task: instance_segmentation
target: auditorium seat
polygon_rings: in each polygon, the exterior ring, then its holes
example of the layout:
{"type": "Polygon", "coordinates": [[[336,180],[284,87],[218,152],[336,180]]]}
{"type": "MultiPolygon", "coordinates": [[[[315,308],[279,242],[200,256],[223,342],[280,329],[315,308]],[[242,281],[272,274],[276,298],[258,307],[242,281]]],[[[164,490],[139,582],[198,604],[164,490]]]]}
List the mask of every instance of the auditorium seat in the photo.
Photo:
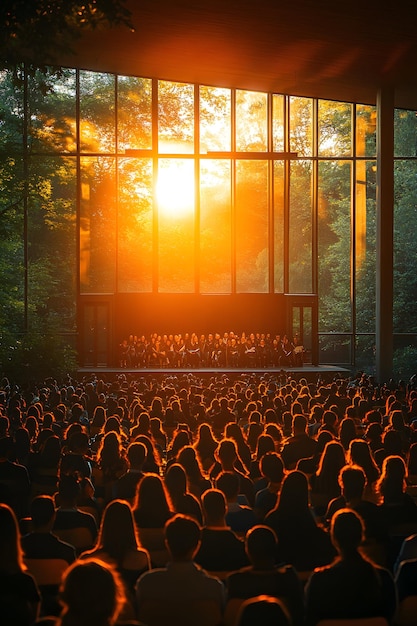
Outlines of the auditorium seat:
{"type": "Polygon", "coordinates": [[[212,601],[167,601],[165,598],[163,602],[155,600],[144,600],[141,604],[138,613],[139,620],[148,626],[184,626],[222,626],[223,622],[222,615],[216,602],[212,601]]]}
{"type": "Polygon", "coordinates": [[[54,534],[60,539],[74,546],[78,555],[84,551],[92,548],[94,543],[93,538],[91,532],[88,528],[84,527],[77,527],[79,528],[63,529],[54,529],[54,534]]]}
{"type": "Polygon", "coordinates": [[[405,598],[399,603],[396,614],[394,620],[394,624],[397,626],[417,626],[417,595],[413,595],[405,598]]]}

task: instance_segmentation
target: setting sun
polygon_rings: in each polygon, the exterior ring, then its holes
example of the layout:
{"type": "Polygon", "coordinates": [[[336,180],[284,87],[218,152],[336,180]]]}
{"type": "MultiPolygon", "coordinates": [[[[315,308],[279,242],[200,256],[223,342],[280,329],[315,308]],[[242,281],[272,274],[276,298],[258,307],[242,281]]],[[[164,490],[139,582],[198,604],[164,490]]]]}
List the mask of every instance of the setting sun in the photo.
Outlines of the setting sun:
{"type": "Polygon", "coordinates": [[[158,173],[158,179],[156,189],[157,200],[159,212],[166,216],[175,217],[183,217],[188,215],[194,211],[194,199],[195,187],[193,162],[189,160],[175,159],[161,160],[158,173]]]}

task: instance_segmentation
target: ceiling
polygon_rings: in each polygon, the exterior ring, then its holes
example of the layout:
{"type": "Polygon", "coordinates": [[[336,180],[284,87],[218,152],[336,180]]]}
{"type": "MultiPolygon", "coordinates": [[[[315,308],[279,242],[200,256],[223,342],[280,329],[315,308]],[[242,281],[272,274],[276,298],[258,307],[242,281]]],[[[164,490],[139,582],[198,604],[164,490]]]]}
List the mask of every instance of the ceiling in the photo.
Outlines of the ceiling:
{"type": "Polygon", "coordinates": [[[395,106],[417,110],[417,0],[370,0],[360,3],[337,0],[199,0],[128,0],[135,32],[122,28],[93,32],[78,41],[75,55],[63,60],[64,64],[90,69],[198,83],[374,104],[379,88],[394,89],[395,106]]]}

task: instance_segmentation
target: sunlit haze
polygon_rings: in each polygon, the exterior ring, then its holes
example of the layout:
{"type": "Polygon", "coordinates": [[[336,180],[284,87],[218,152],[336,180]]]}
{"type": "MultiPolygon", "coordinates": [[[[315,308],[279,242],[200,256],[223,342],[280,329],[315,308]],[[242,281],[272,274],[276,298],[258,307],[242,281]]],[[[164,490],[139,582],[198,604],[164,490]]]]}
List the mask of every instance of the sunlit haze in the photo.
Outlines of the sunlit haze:
{"type": "Polygon", "coordinates": [[[156,189],[156,195],[159,212],[168,217],[183,217],[190,214],[194,211],[194,202],[195,186],[193,166],[193,162],[173,159],[168,160],[163,160],[160,164],[156,189]]]}

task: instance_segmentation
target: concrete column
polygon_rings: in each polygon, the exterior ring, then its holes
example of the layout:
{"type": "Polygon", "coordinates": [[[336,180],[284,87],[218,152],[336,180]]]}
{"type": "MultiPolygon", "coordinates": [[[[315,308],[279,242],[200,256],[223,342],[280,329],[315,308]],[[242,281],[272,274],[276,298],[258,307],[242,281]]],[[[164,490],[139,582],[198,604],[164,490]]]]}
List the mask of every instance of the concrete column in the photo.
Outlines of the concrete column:
{"type": "Polygon", "coordinates": [[[392,88],[383,88],[378,92],[377,101],[377,229],[376,308],[376,380],[381,383],[389,380],[393,374],[393,256],[394,244],[393,240],[394,230],[394,93],[392,88]]]}

